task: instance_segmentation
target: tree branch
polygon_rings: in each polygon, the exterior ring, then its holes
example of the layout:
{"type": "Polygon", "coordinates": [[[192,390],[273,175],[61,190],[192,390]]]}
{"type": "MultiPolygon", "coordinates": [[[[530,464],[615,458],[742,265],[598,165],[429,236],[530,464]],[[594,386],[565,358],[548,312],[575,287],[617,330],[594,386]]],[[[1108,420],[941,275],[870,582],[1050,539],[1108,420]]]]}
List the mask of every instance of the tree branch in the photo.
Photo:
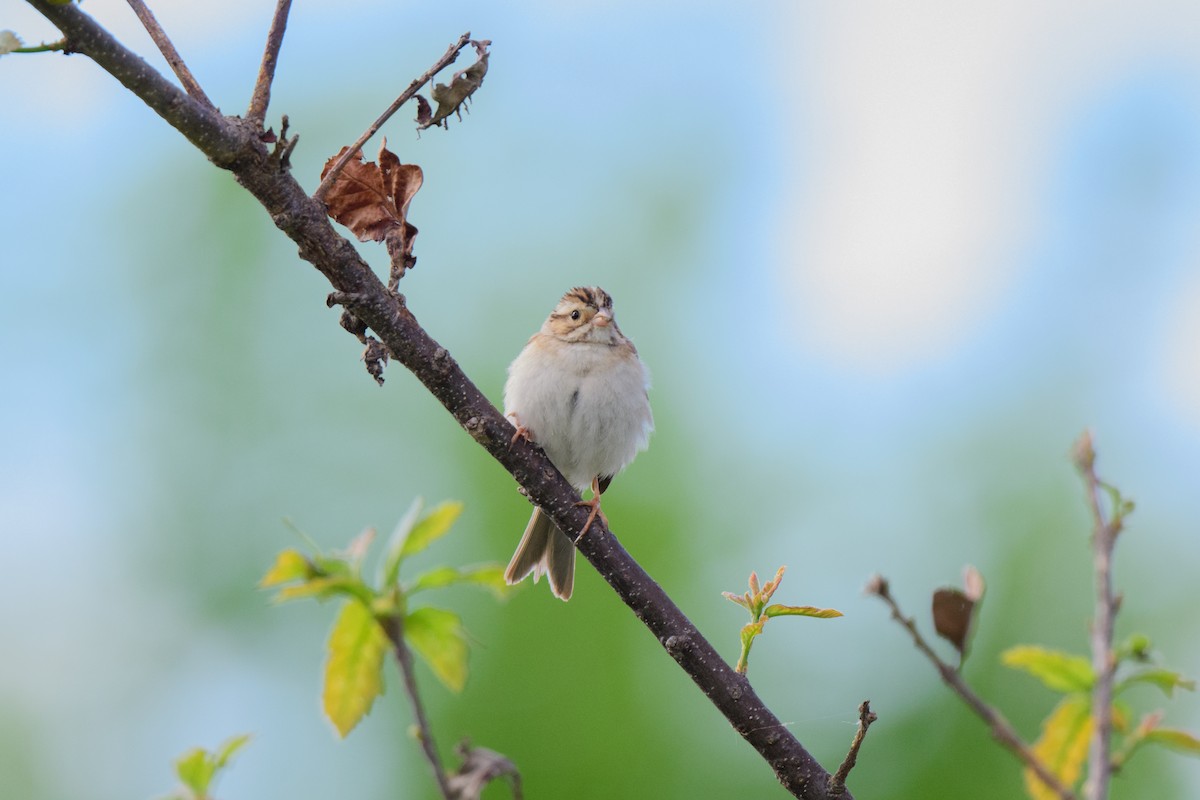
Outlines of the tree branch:
{"type": "Polygon", "coordinates": [[[929,659],[941,676],[943,681],[988,725],[994,738],[1022,761],[1052,791],[1062,800],[1075,800],[1075,794],[1053,774],[1032,751],[1001,713],[987,704],[968,686],[954,667],[943,661],[923,638],[912,619],[903,615],[896,601],[890,593],[888,582],[882,576],[876,575],[869,583],[866,589],[867,594],[878,596],[890,607],[892,618],[908,631],[917,649],[929,659]]]}
{"type": "Polygon", "coordinates": [[[1088,502],[1093,520],[1092,545],[1095,592],[1094,617],[1091,628],[1092,665],[1095,676],[1092,698],[1092,706],[1095,725],[1089,748],[1088,776],[1084,788],[1084,795],[1091,800],[1107,800],[1111,781],[1112,763],[1110,755],[1113,723],[1112,714],[1113,688],[1116,665],[1113,649],[1114,628],[1119,602],[1113,591],[1112,562],[1117,537],[1123,525],[1124,503],[1116,493],[1099,479],[1094,469],[1095,457],[1091,434],[1086,430],[1073,447],[1074,462],[1084,480],[1088,502]],[[1111,517],[1107,519],[1101,505],[1100,496],[1101,490],[1113,492],[1114,508],[1111,517]]]}
{"type": "Polygon", "coordinates": [[[313,194],[314,199],[321,202],[349,160],[354,158],[362,147],[386,122],[393,115],[441,70],[455,61],[459,53],[470,41],[470,32],[466,32],[454,43],[438,61],[419,77],[411,82],[409,86],[351,146],[342,155],[322,180],[313,194]]]}
{"type": "MultiPolygon", "coordinates": [[[[187,97],[120,44],[75,5],[55,5],[45,0],[26,0],[67,34],[74,50],[93,59],[174,126],[217,165],[231,170],[240,184],[258,199],[277,226],[298,244],[300,257],[317,267],[336,290],[330,299],[343,305],[378,335],[393,357],[413,373],[459,423],[487,451],[514,476],[529,498],[546,512],[559,528],[575,539],[587,519],[587,511],[577,506],[579,496],[538,447],[521,440],[510,446],[514,428],[481,393],[446,350],[429,336],[406,306],[403,296],[389,292],[348,240],[334,232],[322,203],[312,199],[278,161],[271,159],[253,127],[238,118],[222,118],[187,97]]],[[[582,553],[738,732],[768,762],[785,788],[799,799],[827,800],[829,775],[755,693],[744,676],[737,675],[666,594],[628,554],[603,523],[596,522],[576,544],[582,553]]],[[[405,93],[410,95],[437,70],[431,69],[405,93]]],[[[442,59],[449,63],[458,50],[453,46],[442,59]]],[[[849,791],[838,796],[852,800],[849,791]]]]}
{"type": "Polygon", "coordinates": [[[269,30],[263,56],[252,97],[246,116],[251,123],[258,127],[262,127],[269,102],[271,90],[279,54],[284,36],[292,0],[278,0],[269,30]]]}
{"type": "Polygon", "coordinates": [[[143,0],[126,0],[129,4],[172,69],[189,95],[209,108],[215,110],[214,106],[196,80],[169,38],[143,0]]]}
{"type": "Polygon", "coordinates": [[[438,789],[445,800],[455,800],[456,796],[450,789],[444,767],[437,750],[430,725],[417,689],[412,655],[404,639],[403,629],[404,625],[403,614],[397,613],[388,616],[383,622],[383,626],[401,670],[406,691],[413,709],[418,728],[421,745],[426,758],[433,770],[438,789]]]}
{"type": "Polygon", "coordinates": [[[844,790],[845,782],[850,772],[857,763],[857,757],[865,738],[870,725],[877,721],[877,715],[870,710],[869,700],[864,700],[859,707],[859,724],[847,755],[830,780],[830,795],[840,795],[844,790]]]}

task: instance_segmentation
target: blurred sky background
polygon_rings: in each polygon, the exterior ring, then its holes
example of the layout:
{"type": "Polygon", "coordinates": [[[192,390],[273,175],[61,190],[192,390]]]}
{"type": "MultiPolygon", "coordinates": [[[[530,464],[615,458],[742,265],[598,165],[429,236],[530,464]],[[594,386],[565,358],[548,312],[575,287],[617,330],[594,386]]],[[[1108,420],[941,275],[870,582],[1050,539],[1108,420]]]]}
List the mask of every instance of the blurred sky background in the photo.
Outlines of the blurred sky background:
{"type": "MultiPolygon", "coordinates": [[[[463,31],[494,40],[491,68],[467,118],[416,137],[406,108],[385,129],[392,150],[425,168],[425,185],[411,207],[419,265],[402,283],[412,311],[497,404],[506,366],[567,287],[598,283],[615,295],[618,318],[652,370],[657,431],[650,448],[606,495],[605,509],[622,541],[732,662],[743,613],[719,595],[786,563],[782,602],[839,607],[844,619],[774,621],[754,651],[749,677],[768,703],[828,768],[842,759],[864,697],[879,713],[850,784],[859,798],[1019,797],[1020,768],[937,680],[880,603],[860,594],[871,573],[885,573],[906,611],[925,620],[929,593],[975,563],[990,585],[966,677],[1032,740],[1055,696],[997,662],[1005,647],[1028,642],[1086,652],[1090,596],[1089,518],[1066,452],[1082,428],[1095,430],[1101,472],[1139,502],[1118,550],[1119,636],[1144,631],[1170,666],[1200,674],[1200,78],[1200,6],[1193,2],[909,3],[399,3],[342,1],[296,4],[281,58],[268,121],[287,113],[301,138],[292,163],[304,186],[463,31]]],[[[307,603],[274,608],[254,585],[277,550],[300,544],[285,518],[331,549],[371,524],[386,532],[416,496],[467,501],[458,529],[414,566],[508,559],[529,514],[513,483],[399,367],[377,389],[324,299],[328,287],[248,196],[84,56],[41,55],[0,58],[1,148],[0,521],[6,566],[0,584],[0,766],[6,798],[152,798],[173,788],[172,758],[244,731],[256,737],[218,788],[218,797],[434,798],[396,679],[359,730],[340,742],[318,711],[323,642],[334,609],[307,603]]],[[[528,798],[785,797],[772,775],[585,564],[570,605],[530,586],[503,605],[464,588],[436,599],[462,613],[475,641],[469,687],[457,697],[419,673],[443,751],[464,736],[510,756],[524,772],[528,798]]],[[[233,114],[247,104],[272,4],[221,1],[151,5],[212,99],[233,114]]],[[[1146,751],[1115,782],[1115,798],[1200,796],[1200,760],[1146,751]]],[[[165,71],[125,3],[89,0],[82,8],[165,71]]],[[[1130,697],[1139,711],[1167,705],[1167,724],[1200,730],[1200,703],[1192,693],[1168,702],[1147,688],[1130,697]]],[[[58,37],[25,3],[4,0],[0,22],[31,43],[58,37]]],[[[361,246],[371,263],[386,271],[382,247],[361,246]]]]}

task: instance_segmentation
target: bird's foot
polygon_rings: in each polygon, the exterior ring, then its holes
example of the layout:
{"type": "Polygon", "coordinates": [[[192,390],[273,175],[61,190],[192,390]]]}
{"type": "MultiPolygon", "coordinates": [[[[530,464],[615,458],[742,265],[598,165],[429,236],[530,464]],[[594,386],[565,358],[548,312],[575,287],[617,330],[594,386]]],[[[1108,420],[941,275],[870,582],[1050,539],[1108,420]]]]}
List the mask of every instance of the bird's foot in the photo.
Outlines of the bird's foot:
{"type": "Polygon", "coordinates": [[[510,443],[510,447],[515,445],[518,439],[523,439],[527,442],[532,443],[533,441],[529,428],[521,424],[516,414],[509,414],[508,417],[516,429],[514,434],[511,439],[510,443]]]}
{"type": "Polygon", "coordinates": [[[576,540],[585,535],[596,518],[599,517],[606,527],[609,524],[606,516],[601,509],[601,494],[598,483],[598,480],[594,479],[592,483],[592,498],[589,500],[581,500],[574,504],[578,507],[587,507],[591,509],[587,520],[576,540]]]}

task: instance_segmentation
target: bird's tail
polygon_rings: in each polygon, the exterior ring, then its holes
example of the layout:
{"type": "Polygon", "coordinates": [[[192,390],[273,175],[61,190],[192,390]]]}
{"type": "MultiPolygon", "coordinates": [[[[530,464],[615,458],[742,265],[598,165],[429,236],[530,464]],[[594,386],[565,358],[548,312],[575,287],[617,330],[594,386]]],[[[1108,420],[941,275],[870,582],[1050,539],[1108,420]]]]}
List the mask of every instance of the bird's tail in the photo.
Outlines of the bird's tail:
{"type": "Polygon", "coordinates": [[[536,583],[543,574],[547,574],[553,594],[565,601],[571,597],[573,589],[575,558],[575,549],[569,538],[560,530],[540,508],[535,508],[522,538],[504,574],[507,584],[516,584],[532,572],[536,583]]]}

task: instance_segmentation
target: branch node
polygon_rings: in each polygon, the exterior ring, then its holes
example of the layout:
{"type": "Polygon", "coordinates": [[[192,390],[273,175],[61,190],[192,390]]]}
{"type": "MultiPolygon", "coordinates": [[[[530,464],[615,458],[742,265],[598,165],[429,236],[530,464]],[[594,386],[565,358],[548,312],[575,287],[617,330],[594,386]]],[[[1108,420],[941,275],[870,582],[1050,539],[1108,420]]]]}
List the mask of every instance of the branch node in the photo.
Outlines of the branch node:
{"type": "Polygon", "coordinates": [[[288,138],[289,118],[285,113],[282,117],[280,134],[274,140],[275,145],[270,156],[271,160],[276,163],[280,171],[290,170],[290,157],[298,142],[298,133],[288,138]]]}
{"type": "Polygon", "coordinates": [[[682,654],[688,651],[692,648],[692,642],[690,637],[685,634],[677,634],[666,637],[662,642],[663,646],[672,657],[678,660],[682,654]]]}

